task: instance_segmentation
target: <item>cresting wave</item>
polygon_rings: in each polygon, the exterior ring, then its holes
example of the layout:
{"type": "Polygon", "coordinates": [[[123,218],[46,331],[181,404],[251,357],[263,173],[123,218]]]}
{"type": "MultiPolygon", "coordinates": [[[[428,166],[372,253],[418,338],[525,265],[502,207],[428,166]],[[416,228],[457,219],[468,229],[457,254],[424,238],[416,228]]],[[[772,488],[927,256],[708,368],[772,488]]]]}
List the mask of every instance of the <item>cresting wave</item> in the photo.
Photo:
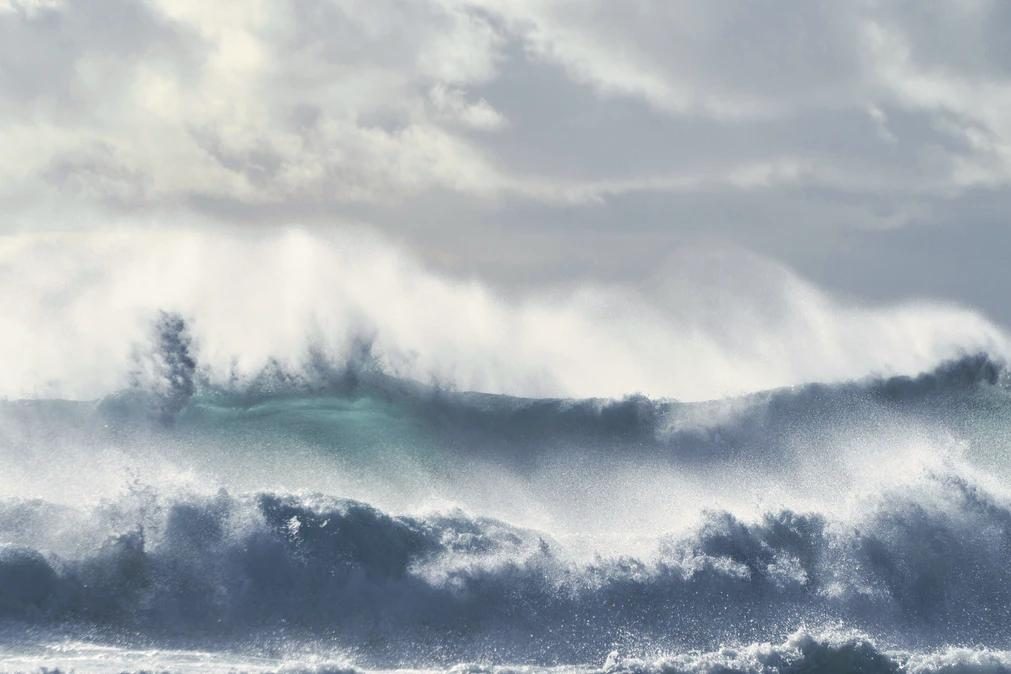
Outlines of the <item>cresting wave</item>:
{"type": "MultiPolygon", "coordinates": [[[[855,629],[885,644],[923,651],[962,643],[1009,649],[1011,516],[1008,503],[955,476],[938,476],[917,490],[885,497],[871,513],[855,522],[833,522],[819,515],[780,511],[747,523],[727,513],[708,513],[700,526],[683,535],[662,538],[651,558],[614,557],[574,564],[548,536],[459,512],[423,517],[391,516],[358,502],[268,494],[164,499],[144,492],[89,513],[71,512],[39,502],[7,502],[0,516],[7,544],[0,555],[0,614],[35,639],[53,626],[115,641],[126,635],[160,645],[260,649],[282,635],[286,643],[325,643],[365,666],[446,666],[466,661],[560,664],[603,662],[613,650],[611,670],[712,671],[684,656],[648,666],[649,653],[717,650],[721,644],[773,641],[803,625],[855,629]],[[43,553],[34,546],[69,546],[73,537],[102,541],[92,546],[74,541],[74,554],[43,553]],[[94,535],[103,528],[117,532],[102,539],[94,535]]],[[[742,658],[742,671],[790,671],[791,648],[808,657],[864,659],[880,669],[888,659],[865,646],[828,649],[807,639],[776,652],[747,651],[708,656],[712,662],[742,658]]]]}
{"type": "MultiPolygon", "coordinates": [[[[788,674],[838,672],[870,674],[1004,674],[1011,670],[1011,652],[951,648],[928,653],[879,650],[871,640],[858,636],[841,636],[837,634],[812,634],[799,630],[781,643],[756,643],[741,647],[647,659],[627,658],[613,650],[601,665],[541,667],[521,666],[499,666],[476,663],[463,663],[448,669],[413,669],[408,671],[423,674],[445,671],[457,674],[533,674],[540,672],[556,674],[788,674]]],[[[112,662],[123,664],[115,669],[122,673],[150,671],[129,669],[130,663],[155,661],[162,665],[159,670],[186,674],[212,671],[243,672],[254,671],[272,674],[355,674],[369,671],[337,661],[332,663],[302,662],[288,658],[226,656],[200,651],[161,652],[147,650],[85,647],[77,651],[74,646],[59,649],[67,662],[73,662],[74,670],[52,667],[37,670],[46,674],[61,674],[69,670],[86,674],[110,670],[112,662]]],[[[26,668],[45,656],[31,655],[19,660],[26,668]]],[[[49,653],[49,661],[62,662],[59,655],[49,653]]]]}
{"type": "Polygon", "coordinates": [[[1011,462],[1007,461],[1011,390],[1004,333],[974,313],[944,306],[855,307],[833,300],[774,264],[737,254],[691,254],[641,284],[506,301],[482,287],[439,279],[376,241],[333,239],[292,231],[281,237],[165,233],[155,257],[148,238],[90,233],[71,246],[30,236],[2,241],[0,268],[31,292],[3,299],[12,328],[0,334],[1,389],[13,399],[0,402],[0,669],[67,669],[275,671],[394,668],[559,668],[609,672],[1004,671],[1011,642],[1011,462]],[[734,268],[732,293],[706,274],[711,266],[734,268]]]}
{"type": "MultiPolygon", "coordinates": [[[[1011,652],[952,648],[922,653],[880,649],[867,637],[834,633],[812,634],[801,629],[779,643],[764,642],[706,652],[695,652],[644,659],[624,656],[613,650],[601,665],[540,667],[518,665],[502,666],[463,662],[448,669],[413,669],[408,671],[424,674],[444,671],[456,674],[532,674],[539,672],[554,674],[788,674],[850,672],[865,674],[1003,674],[1011,670],[1011,652]]],[[[338,661],[320,664],[311,657],[307,663],[291,658],[225,656],[203,651],[162,652],[147,650],[88,647],[82,643],[58,649],[67,662],[73,662],[75,672],[87,673],[109,671],[111,663],[126,665],[115,668],[120,672],[141,671],[128,669],[131,663],[157,661],[160,670],[182,674],[213,671],[236,672],[256,671],[273,674],[355,674],[370,671],[338,661]]],[[[47,662],[62,662],[58,653],[26,655],[18,662],[26,668],[45,657],[47,662]]],[[[47,674],[61,674],[69,669],[50,667],[38,670],[47,674]]]]}
{"type": "Polygon", "coordinates": [[[800,630],[780,643],[757,643],[738,648],[725,648],[718,651],[659,657],[652,660],[626,659],[613,652],[603,667],[604,673],[653,674],[774,674],[795,674],[821,672],[859,672],[863,674],[1003,674],[1011,670],[1011,653],[1004,651],[978,650],[951,648],[922,654],[882,650],[865,637],[834,634],[813,634],[800,630]]]}
{"type": "Polygon", "coordinates": [[[875,509],[855,522],[834,522],[819,515],[780,510],[748,523],[726,512],[709,513],[687,534],[661,538],[653,556],[600,558],[588,563],[573,563],[548,535],[457,512],[426,516],[391,516],[359,502],[269,494],[164,499],[144,492],[87,513],[71,512],[40,502],[6,502],[0,516],[7,545],[0,554],[0,613],[6,619],[42,626],[77,624],[109,634],[145,634],[150,640],[189,645],[230,640],[244,647],[252,635],[310,641],[323,638],[376,665],[450,664],[470,659],[548,664],[598,662],[610,651],[711,649],[725,643],[765,640],[803,625],[847,625],[892,644],[922,648],[954,643],[1010,648],[1011,600],[1011,513],[1007,502],[954,475],[937,476],[917,489],[884,497],[875,509]],[[73,545],[73,554],[39,551],[73,545]],[[101,541],[91,546],[75,537],[101,541]]]}
{"type": "Polygon", "coordinates": [[[0,618],[6,645],[25,664],[44,644],[93,643],[209,654],[223,670],[222,652],[242,653],[248,669],[277,670],[307,653],[359,667],[449,667],[463,663],[657,672],[1006,671],[1011,638],[1011,502],[1007,490],[1006,437],[1011,410],[1009,374],[1001,362],[984,355],[964,357],[917,376],[798,387],[711,403],[679,403],[635,397],[617,401],[526,399],[445,391],[390,377],[360,361],[306,379],[275,374],[239,391],[201,383],[197,363],[188,361],[183,326],[168,317],[161,325],[163,388],[133,390],[93,403],[26,401],[1,404],[5,493],[0,509],[0,618]],[[94,485],[88,462],[121,468],[120,481],[94,485]],[[43,460],[63,468],[33,474],[43,460]],[[623,524],[637,535],[615,539],[623,524]]]}

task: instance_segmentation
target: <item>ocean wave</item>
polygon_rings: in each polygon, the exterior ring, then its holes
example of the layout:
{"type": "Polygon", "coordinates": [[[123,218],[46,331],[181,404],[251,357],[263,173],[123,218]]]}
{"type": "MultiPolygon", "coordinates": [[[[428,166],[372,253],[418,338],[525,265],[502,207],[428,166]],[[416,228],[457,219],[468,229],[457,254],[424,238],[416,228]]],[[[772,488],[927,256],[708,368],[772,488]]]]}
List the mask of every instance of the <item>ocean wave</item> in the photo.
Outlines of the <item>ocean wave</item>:
{"type": "Polygon", "coordinates": [[[311,379],[266,373],[255,386],[214,387],[199,379],[178,323],[167,317],[166,367],[176,386],[134,389],[94,402],[39,400],[0,403],[0,643],[29,650],[48,638],[220,654],[226,650],[269,659],[265,672],[287,668],[276,657],[302,643],[308,652],[337,652],[361,668],[409,667],[532,668],[575,666],[588,671],[795,672],[832,670],[935,672],[1005,671],[1011,638],[1011,505],[1001,475],[1007,475],[1006,432],[1011,399],[1008,370],[1000,360],[984,355],[966,356],[919,375],[800,386],[714,402],[688,403],[637,396],[619,400],[532,399],[453,391],[395,378],[368,367],[323,368],[311,379]],[[636,544],[615,543],[608,535],[635,533],[636,544]],[[451,499],[424,502],[440,489],[451,499]],[[784,489],[793,502],[767,496],[784,489]]]}
{"type": "MultiPolygon", "coordinates": [[[[441,669],[435,668],[403,670],[420,674],[574,674],[803,674],[807,673],[916,674],[1005,674],[1011,671],[1011,652],[986,649],[954,648],[917,652],[882,649],[863,634],[831,632],[822,633],[799,630],[779,642],[759,642],[704,652],[671,653],[649,658],[623,656],[619,651],[609,652],[602,664],[549,666],[527,665],[500,665],[465,662],[441,669]]],[[[302,662],[290,658],[283,662],[268,658],[230,657],[208,652],[117,649],[73,643],[54,646],[75,669],[58,667],[26,668],[34,660],[31,656],[0,662],[24,667],[15,671],[35,671],[41,674],[116,670],[122,672],[160,671],[169,674],[196,672],[257,672],[263,674],[366,674],[371,670],[344,663],[317,663],[311,657],[302,662]]],[[[52,661],[63,662],[58,655],[52,661]]]]}
{"type": "MultiPolygon", "coordinates": [[[[686,403],[635,396],[619,400],[534,399],[451,391],[394,378],[366,368],[336,368],[311,381],[266,375],[256,388],[226,389],[197,385],[183,405],[175,394],[132,390],[94,402],[36,400],[0,403],[0,469],[4,494],[69,506],[113,497],[135,481],[169,489],[291,492],[303,490],[342,495],[397,512],[452,505],[552,532],[599,534],[609,531],[647,537],[691,523],[702,505],[732,512],[785,509],[836,516],[863,500],[932,472],[960,471],[981,485],[1011,477],[1006,451],[1007,420],[1011,414],[1011,389],[1004,363],[984,354],[963,357],[915,377],[871,378],[840,384],[812,384],[713,402],[686,403]]],[[[73,543],[75,527],[64,527],[63,549],[73,543]]],[[[610,551],[639,553],[618,545],[610,551]]]]}
{"type": "MultiPolygon", "coordinates": [[[[285,634],[291,638],[327,636],[371,662],[393,665],[458,662],[475,656],[542,664],[602,661],[607,652],[661,644],[673,649],[705,649],[731,642],[763,641],[804,624],[844,624],[894,644],[922,648],[962,643],[1007,648],[1011,613],[1011,511],[1008,504],[956,475],[936,476],[918,490],[889,496],[856,522],[834,522],[821,515],[781,511],[747,522],[725,512],[711,512],[691,531],[661,539],[651,557],[600,557],[590,562],[574,562],[551,536],[458,512],[424,516],[393,516],[356,501],[264,493],[246,496],[170,497],[149,493],[92,512],[93,539],[104,529],[102,542],[72,555],[47,552],[44,532],[36,531],[36,545],[6,545],[0,552],[0,618],[34,625],[73,624],[140,633],[171,643],[199,643],[201,639],[248,641],[250,634],[285,634]]],[[[19,516],[45,504],[7,503],[3,517],[19,516]]],[[[864,657],[852,648],[832,657],[864,657]]]]}
{"type": "Polygon", "coordinates": [[[816,634],[801,630],[780,643],[755,643],[736,648],[729,647],[710,652],[669,655],[653,659],[623,658],[617,651],[610,654],[603,668],[605,674],[787,674],[845,672],[859,672],[863,674],[1003,674],[1011,671],[1011,652],[980,649],[946,649],[934,652],[916,653],[882,650],[872,640],[860,635],[816,634]]]}
{"type": "MultiPolygon", "coordinates": [[[[281,431],[333,437],[349,427],[359,427],[363,411],[377,415],[384,424],[395,416],[410,429],[446,448],[463,447],[469,454],[485,450],[517,456],[577,447],[581,453],[603,450],[609,453],[664,450],[671,457],[704,461],[725,458],[728,453],[751,456],[787,444],[783,440],[790,433],[807,428],[813,433],[862,425],[878,431],[890,420],[952,429],[962,435],[980,434],[987,421],[1003,423],[1003,415],[1011,409],[1011,380],[1004,362],[982,352],[945,362],[919,376],[874,377],[836,384],[809,384],[716,401],[688,403],[635,395],[619,399],[538,399],[445,390],[387,376],[380,371],[353,364],[339,367],[321,366],[311,378],[270,371],[238,390],[207,386],[192,401],[193,383],[185,379],[185,395],[174,389],[157,395],[132,389],[103,399],[97,409],[102,423],[124,425],[169,417],[183,428],[211,431],[226,425],[257,427],[259,419],[279,424],[281,431]],[[298,425],[287,424],[286,415],[297,419],[298,425]],[[176,410],[165,416],[169,403],[176,410]]],[[[382,435],[379,424],[366,430],[382,435]]]]}

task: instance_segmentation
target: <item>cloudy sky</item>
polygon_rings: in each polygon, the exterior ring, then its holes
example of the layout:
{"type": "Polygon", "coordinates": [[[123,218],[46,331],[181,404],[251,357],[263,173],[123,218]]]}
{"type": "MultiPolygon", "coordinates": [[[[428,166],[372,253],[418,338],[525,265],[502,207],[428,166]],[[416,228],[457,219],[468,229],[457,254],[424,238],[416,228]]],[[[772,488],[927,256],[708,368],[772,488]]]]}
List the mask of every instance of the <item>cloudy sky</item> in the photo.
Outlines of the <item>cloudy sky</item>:
{"type": "Polygon", "coordinates": [[[1011,162],[1011,5],[1004,2],[744,2],[472,0],[249,0],[234,3],[197,0],[0,0],[0,207],[3,232],[80,230],[117,223],[157,229],[186,225],[254,231],[294,224],[322,230],[351,226],[375,229],[448,278],[476,279],[504,293],[573,282],[624,282],[700,246],[744,250],[772,260],[835,295],[871,304],[919,298],[955,302],[1011,326],[1011,229],[1006,225],[1011,162]]]}

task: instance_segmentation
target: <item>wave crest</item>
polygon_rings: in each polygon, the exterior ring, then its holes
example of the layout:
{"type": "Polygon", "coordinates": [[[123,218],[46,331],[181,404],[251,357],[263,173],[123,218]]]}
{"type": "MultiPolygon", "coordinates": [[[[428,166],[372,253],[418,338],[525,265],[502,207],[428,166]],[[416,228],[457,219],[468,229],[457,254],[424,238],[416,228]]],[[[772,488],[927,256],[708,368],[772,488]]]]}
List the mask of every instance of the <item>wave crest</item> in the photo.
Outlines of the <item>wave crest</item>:
{"type": "MultiPolygon", "coordinates": [[[[541,533],[458,512],[423,517],[390,515],[359,502],[272,494],[237,497],[223,492],[211,498],[147,498],[94,514],[94,526],[109,532],[102,544],[76,556],[45,553],[43,547],[8,546],[0,554],[0,616],[44,624],[75,623],[142,631],[153,638],[195,640],[209,634],[232,638],[272,630],[305,635],[333,634],[345,645],[379,658],[370,645],[392,646],[406,662],[454,660],[480,653],[545,662],[586,662],[603,657],[607,643],[633,649],[637,643],[669,644],[673,648],[703,648],[732,640],[758,641],[804,624],[845,624],[896,643],[919,646],[966,642],[1005,646],[1011,619],[1011,508],[958,476],[938,476],[924,491],[889,497],[858,523],[842,524],[819,515],[781,511],[749,523],[722,512],[710,513],[694,531],[662,540],[654,556],[601,558],[587,563],[570,561],[562,545],[541,533]]],[[[863,657],[860,648],[837,652],[839,658],[863,657]]]]}

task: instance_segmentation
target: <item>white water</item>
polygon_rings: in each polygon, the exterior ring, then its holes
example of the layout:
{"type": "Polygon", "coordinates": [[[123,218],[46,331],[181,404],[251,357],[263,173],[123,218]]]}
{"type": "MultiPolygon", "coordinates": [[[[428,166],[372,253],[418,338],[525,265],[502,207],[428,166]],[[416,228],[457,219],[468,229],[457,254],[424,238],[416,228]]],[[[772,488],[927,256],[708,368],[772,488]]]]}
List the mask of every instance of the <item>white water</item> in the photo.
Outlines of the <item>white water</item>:
{"type": "Polygon", "coordinates": [[[520,667],[612,672],[783,672],[830,667],[878,672],[1007,671],[1011,629],[1011,509],[1007,433],[1011,409],[1006,336],[983,317],[956,307],[921,304],[867,308],[833,298],[768,261],[737,253],[687,250],[634,286],[573,289],[508,301],[483,286],[433,276],[383,242],[361,236],[171,232],[6,236],[0,245],[0,299],[8,309],[0,341],[1,390],[12,400],[0,407],[0,669],[306,671],[520,667]],[[454,388],[543,395],[616,395],[618,400],[525,399],[457,393],[454,388]],[[624,396],[637,391],[713,402],[691,404],[624,396]],[[739,398],[725,395],[785,385],[795,387],[739,398]]]}
{"type": "Polygon", "coordinates": [[[971,310],[923,302],[872,308],[833,298],[773,262],[738,251],[691,249],[673,251],[668,266],[644,271],[640,283],[623,286],[582,286],[508,300],[477,282],[435,276],[390,244],[362,234],[322,234],[293,229],[282,232],[210,232],[175,228],[159,230],[114,230],[51,234],[18,233],[0,237],[0,306],[4,307],[5,328],[0,333],[0,394],[9,398],[32,397],[95,398],[122,388],[159,310],[179,312],[188,322],[208,376],[217,381],[254,376],[273,359],[292,370],[304,365],[310,351],[343,361],[356,340],[367,339],[389,373],[464,389],[532,396],[620,396],[635,392],[685,400],[711,399],[788,385],[853,379],[869,374],[914,374],[965,351],[1007,355],[1007,335],[971,310]]]}

